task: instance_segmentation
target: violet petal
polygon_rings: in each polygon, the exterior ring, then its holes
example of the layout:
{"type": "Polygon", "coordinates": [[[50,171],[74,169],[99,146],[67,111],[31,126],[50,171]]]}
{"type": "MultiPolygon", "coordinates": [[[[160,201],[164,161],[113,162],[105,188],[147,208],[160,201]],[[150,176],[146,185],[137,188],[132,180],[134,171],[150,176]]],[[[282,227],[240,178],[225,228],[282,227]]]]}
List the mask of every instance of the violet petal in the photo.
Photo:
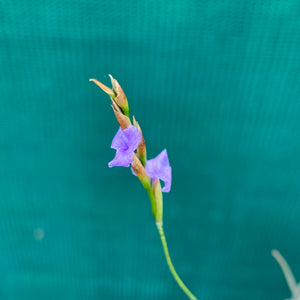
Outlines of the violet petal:
{"type": "Polygon", "coordinates": [[[164,149],[158,156],[153,159],[147,161],[145,169],[147,174],[153,179],[158,178],[164,181],[164,186],[162,189],[163,192],[168,192],[170,191],[172,178],[171,173],[171,169],[168,158],[166,149],[164,149]]]}
{"type": "Polygon", "coordinates": [[[109,161],[109,167],[119,166],[128,167],[132,163],[133,159],[132,157],[134,152],[138,146],[142,137],[141,133],[139,131],[135,126],[131,125],[127,128],[128,129],[123,130],[120,128],[114,137],[112,143],[111,148],[116,149],[116,154],[114,158],[110,163],[109,161]]]}
{"type": "Polygon", "coordinates": [[[129,167],[133,160],[133,152],[129,150],[126,151],[122,150],[117,150],[116,154],[113,160],[108,163],[109,167],[121,166],[125,167],[129,167]]]}
{"type": "Polygon", "coordinates": [[[132,149],[132,151],[136,150],[141,140],[142,136],[142,135],[138,129],[135,126],[131,125],[129,127],[124,130],[123,131],[128,141],[128,145],[129,149],[132,149]]]}
{"type": "Polygon", "coordinates": [[[128,140],[126,136],[121,128],[119,128],[119,129],[114,137],[112,141],[111,148],[118,150],[119,149],[124,149],[122,150],[128,149],[128,140]]]}

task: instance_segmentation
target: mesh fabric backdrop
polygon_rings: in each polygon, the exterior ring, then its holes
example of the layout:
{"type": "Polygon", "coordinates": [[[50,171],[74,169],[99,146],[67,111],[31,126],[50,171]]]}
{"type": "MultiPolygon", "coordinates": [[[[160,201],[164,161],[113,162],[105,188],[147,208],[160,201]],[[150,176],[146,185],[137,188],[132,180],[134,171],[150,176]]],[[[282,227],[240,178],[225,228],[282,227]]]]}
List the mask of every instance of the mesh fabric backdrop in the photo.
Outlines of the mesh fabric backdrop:
{"type": "Polygon", "coordinates": [[[117,78],[127,94],[131,110],[143,129],[150,159],[167,147],[173,173],[172,191],[164,197],[164,224],[172,258],[179,274],[199,299],[249,300],[280,299],[291,296],[278,266],[269,252],[275,247],[282,252],[300,280],[300,185],[299,181],[300,169],[300,1],[231,1],[227,0],[199,1],[92,1],[88,0],[64,1],[15,1],[1,0],[0,5],[0,147],[0,298],[6,299],[185,299],[172,278],[166,265],[146,193],[128,168],[108,168],[107,164],[115,154],[109,147],[118,127],[111,110],[108,97],[87,79],[94,77],[109,85],[108,72],[117,78]]]}

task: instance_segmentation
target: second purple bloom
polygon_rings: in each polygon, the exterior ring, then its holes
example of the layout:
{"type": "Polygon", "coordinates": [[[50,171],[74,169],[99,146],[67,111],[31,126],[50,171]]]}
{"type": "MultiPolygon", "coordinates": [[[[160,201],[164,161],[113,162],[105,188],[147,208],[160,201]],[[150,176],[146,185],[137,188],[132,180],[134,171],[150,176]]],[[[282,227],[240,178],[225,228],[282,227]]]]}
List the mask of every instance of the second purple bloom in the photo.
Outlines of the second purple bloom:
{"type": "Polygon", "coordinates": [[[169,192],[171,188],[171,182],[172,178],[171,174],[171,170],[166,149],[164,149],[160,154],[153,159],[149,160],[147,160],[145,169],[147,174],[153,179],[158,178],[164,181],[164,187],[162,188],[162,192],[169,192]]]}

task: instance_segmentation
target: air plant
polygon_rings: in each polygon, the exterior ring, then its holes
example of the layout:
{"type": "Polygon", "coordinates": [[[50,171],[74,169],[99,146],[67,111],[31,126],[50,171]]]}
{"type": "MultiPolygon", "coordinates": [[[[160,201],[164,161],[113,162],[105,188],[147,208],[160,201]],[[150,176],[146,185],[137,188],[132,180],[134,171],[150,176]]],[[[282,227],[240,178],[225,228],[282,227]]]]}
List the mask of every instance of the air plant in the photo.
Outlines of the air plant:
{"type": "Polygon", "coordinates": [[[120,127],[112,141],[111,148],[115,149],[116,153],[114,159],[107,166],[114,167],[118,166],[127,167],[131,166],[132,173],[138,177],[149,196],[153,214],[160,237],[167,263],[172,275],[185,294],[192,300],[198,300],[186,286],[177,274],[170,257],[163,227],[163,199],[162,192],[169,192],[171,188],[172,175],[168,157],[167,150],[165,149],[153,159],[147,160],[146,143],[141,129],[138,123],[134,117],[130,121],[129,107],[126,95],[116,79],[109,75],[112,83],[112,88],[107,87],[96,79],[90,79],[106,93],[110,96],[113,111],[120,127]],[[165,183],[162,189],[160,180],[165,183]]]}

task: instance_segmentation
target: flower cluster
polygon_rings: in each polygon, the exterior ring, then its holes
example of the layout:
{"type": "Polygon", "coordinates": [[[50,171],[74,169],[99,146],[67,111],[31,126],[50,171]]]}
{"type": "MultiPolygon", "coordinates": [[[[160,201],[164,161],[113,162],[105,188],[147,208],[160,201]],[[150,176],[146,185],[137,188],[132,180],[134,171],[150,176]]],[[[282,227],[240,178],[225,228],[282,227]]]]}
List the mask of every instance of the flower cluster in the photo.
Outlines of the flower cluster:
{"type": "Polygon", "coordinates": [[[103,84],[95,79],[89,79],[96,84],[106,93],[110,96],[113,110],[120,127],[113,139],[111,147],[116,150],[116,154],[113,160],[109,163],[109,167],[121,166],[126,167],[131,166],[133,174],[137,176],[147,191],[151,201],[153,214],[157,222],[162,222],[162,197],[161,192],[169,192],[171,188],[171,170],[166,149],[153,159],[147,160],[145,140],[141,129],[134,117],[131,123],[129,112],[129,108],[127,98],[123,90],[115,78],[109,75],[112,83],[112,89],[103,84]],[[164,187],[161,188],[159,180],[164,181],[164,187]]]}

